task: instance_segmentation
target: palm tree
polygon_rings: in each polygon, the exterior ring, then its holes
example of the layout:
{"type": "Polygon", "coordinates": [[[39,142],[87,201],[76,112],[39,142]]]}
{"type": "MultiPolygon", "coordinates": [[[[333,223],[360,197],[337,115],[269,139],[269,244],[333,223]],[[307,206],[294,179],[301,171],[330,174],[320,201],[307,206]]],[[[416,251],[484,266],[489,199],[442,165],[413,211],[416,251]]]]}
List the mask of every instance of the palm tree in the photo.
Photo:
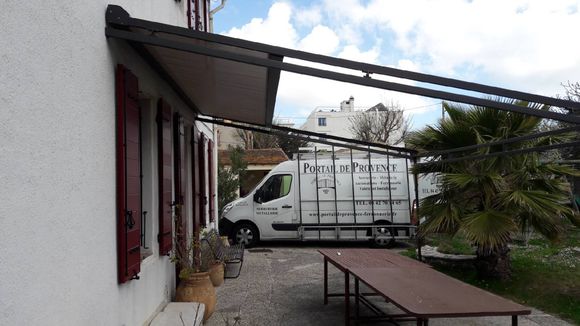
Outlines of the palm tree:
{"type": "MultiPolygon", "coordinates": [[[[569,175],[578,175],[578,171],[566,166],[545,161],[540,153],[528,153],[516,155],[491,157],[475,160],[466,160],[450,163],[435,163],[444,157],[440,155],[430,158],[431,164],[417,166],[419,173],[438,173],[442,177],[441,192],[423,199],[420,204],[420,215],[428,218],[420,228],[420,234],[437,233],[447,233],[453,235],[461,231],[477,248],[477,269],[480,277],[509,278],[510,268],[508,244],[516,233],[531,228],[551,240],[557,240],[563,229],[563,217],[570,219],[576,226],[580,225],[578,218],[569,206],[569,185],[564,176],[569,175]]],[[[465,106],[443,103],[447,116],[436,125],[411,134],[407,141],[407,145],[420,151],[436,151],[492,142],[539,132],[541,119],[535,117],[478,106],[465,106]]],[[[564,141],[569,136],[544,137],[522,142],[480,148],[465,152],[454,153],[458,156],[469,156],[524,148],[564,141]]],[[[549,107],[534,105],[522,101],[505,100],[510,103],[534,109],[547,110],[549,107]]]]}

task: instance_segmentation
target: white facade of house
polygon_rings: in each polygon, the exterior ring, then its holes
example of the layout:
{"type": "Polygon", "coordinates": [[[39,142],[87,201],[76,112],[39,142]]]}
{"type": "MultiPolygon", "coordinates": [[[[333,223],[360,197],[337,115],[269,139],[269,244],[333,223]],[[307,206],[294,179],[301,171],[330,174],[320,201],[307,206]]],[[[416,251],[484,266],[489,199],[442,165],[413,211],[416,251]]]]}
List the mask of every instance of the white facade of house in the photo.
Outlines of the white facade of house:
{"type": "Polygon", "coordinates": [[[351,124],[350,119],[362,111],[355,110],[354,104],[354,98],[350,96],[349,100],[341,102],[340,108],[332,109],[316,109],[312,111],[305,122],[300,129],[324,134],[348,138],[352,138],[352,133],[349,128],[351,124]]]}
{"type": "MultiPolygon", "coordinates": [[[[370,108],[355,108],[354,99],[352,96],[347,100],[340,102],[340,107],[334,108],[316,109],[312,111],[300,129],[308,131],[351,139],[355,137],[351,129],[352,123],[352,118],[361,114],[386,114],[382,111],[374,109],[380,105],[370,108]]],[[[400,138],[400,131],[397,131],[397,134],[393,134],[389,139],[396,139],[400,138]]],[[[316,146],[320,148],[325,148],[330,146],[312,143],[311,146],[316,146]]],[[[396,145],[404,148],[404,143],[400,143],[396,145]]],[[[398,114],[402,115],[403,111],[394,111],[398,114]]]]}
{"type": "MultiPolygon", "coordinates": [[[[167,256],[159,256],[156,238],[158,225],[157,158],[155,111],[157,100],[162,98],[183,115],[186,126],[193,123],[193,114],[167,84],[124,42],[105,38],[105,10],[110,1],[17,1],[3,1],[0,13],[0,114],[0,261],[0,325],[143,325],[173,296],[175,285],[175,268],[167,256]],[[143,171],[143,194],[144,210],[148,211],[147,234],[150,251],[141,264],[140,279],[119,284],[117,280],[117,260],[115,68],[120,62],[138,77],[143,120],[143,171]]],[[[115,4],[122,6],[135,17],[187,27],[186,1],[132,0],[116,0],[115,4]]],[[[213,126],[197,122],[195,129],[213,140],[213,126]]],[[[192,184],[188,182],[185,193],[188,218],[192,213],[192,184]]],[[[186,128],[188,143],[191,136],[190,128],[186,128]]],[[[186,158],[191,150],[186,146],[186,158]]],[[[192,162],[186,159],[190,171],[192,162]]]]}
{"type": "MultiPolygon", "coordinates": [[[[245,147],[245,145],[241,138],[238,136],[236,128],[218,125],[216,125],[217,132],[218,136],[218,150],[226,150],[231,147],[245,147]]],[[[294,122],[290,119],[276,119],[272,122],[277,125],[288,128],[294,128],[294,122]]]]}

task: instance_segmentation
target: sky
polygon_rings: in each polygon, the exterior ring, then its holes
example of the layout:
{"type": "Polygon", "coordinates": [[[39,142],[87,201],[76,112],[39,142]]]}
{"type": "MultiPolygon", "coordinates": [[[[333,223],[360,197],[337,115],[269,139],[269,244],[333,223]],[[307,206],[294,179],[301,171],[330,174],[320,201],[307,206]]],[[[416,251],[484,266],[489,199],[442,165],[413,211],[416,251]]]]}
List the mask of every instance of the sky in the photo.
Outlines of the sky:
{"type": "MultiPolygon", "coordinates": [[[[580,44],[578,32],[580,28],[580,0],[312,0],[228,0],[225,7],[214,16],[214,31],[220,34],[279,46],[391,67],[550,96],[565,94],[561,83],[580,81],[580,44]]],[[[354,96],[356,108],[367,108],[380,102],[398,104],[411,120],[414,130],[435,123],[441,116],[441,100],[348,84],[283,72],[281,76],[276,103],[275,118],[291,118],[299,127],[314,109],[338,107],[342,101],[354,96]]],[[[435,88],[433,86],[405,80],[382,78],[407,84],[435,88]]],[[[220,0],[212,0],[214,7],[220,0]]]]}

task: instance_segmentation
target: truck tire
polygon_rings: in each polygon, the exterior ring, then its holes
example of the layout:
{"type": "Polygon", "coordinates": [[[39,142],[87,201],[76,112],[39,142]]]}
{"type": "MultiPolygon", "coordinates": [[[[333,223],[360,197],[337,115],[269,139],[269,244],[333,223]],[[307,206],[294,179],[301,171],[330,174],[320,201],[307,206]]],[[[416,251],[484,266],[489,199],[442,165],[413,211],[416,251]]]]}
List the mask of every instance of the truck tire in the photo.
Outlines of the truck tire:
{"type": "Polygon", "coordinates": [[[392,237],[390,229],[385,227],[377,226],[375,230],[376,237],[371,241],[373,241],[373,245],[380,248],[390,248],[394,247],[396,242],[394,238],[392,237]]]}
{"type": "Polygon", "coordinates": [[[243,243],[245,247],[249,248],[255,246],[259,240],[259,233],[257,229],[253,224],[247,223],[241,223],[234,226],[232,233],[232,238],[235,244],[243,243]]]}

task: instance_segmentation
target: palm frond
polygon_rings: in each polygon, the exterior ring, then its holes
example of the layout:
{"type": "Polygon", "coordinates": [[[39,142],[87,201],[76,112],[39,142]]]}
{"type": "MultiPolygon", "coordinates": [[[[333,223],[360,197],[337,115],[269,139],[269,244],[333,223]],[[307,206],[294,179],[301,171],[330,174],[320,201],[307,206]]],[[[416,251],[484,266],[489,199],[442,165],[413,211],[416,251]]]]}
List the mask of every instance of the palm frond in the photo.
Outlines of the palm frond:
{"type": "Polygon", "coordinates": [[[446,199],[442,193],[423,198],[420,202],[419,209],[419,216],[426,216],[427,218],[425,222],[420,226],[419,231],[422,235],[433,233],[445,233],[454,234],[459,229],[461,222],[461,217],[463,214],[464,207],[446,199]]]}
{"type": "Polygon", "coordinates": [[[469,214],[465,217],[464,222],[461,227],[461,230],[471,242],[479,247],[491,250],[505,246],[510,240],[512,236],[517,230],[517,226],[513,219],[508,214],[491,209],[484,209],[486,210],[479,211],[469,214]]]}

